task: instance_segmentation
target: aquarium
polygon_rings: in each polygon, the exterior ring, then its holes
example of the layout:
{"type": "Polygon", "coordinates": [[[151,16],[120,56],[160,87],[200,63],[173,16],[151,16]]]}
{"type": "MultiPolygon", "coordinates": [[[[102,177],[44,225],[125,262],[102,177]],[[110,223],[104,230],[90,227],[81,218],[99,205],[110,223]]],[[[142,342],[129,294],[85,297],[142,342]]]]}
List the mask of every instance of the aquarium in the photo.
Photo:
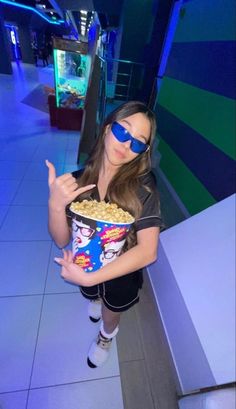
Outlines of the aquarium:
{"type": "Polygon", "coordinates": [[[79,109],[84,107],[90,74],[91,62],[91,58],[87,51],[87,43],[83,43],[76,41],[61,39],[54,39],[53,45],[54,47],[54,59],[55,81],[56,106],[62,108],[79,109]]]}

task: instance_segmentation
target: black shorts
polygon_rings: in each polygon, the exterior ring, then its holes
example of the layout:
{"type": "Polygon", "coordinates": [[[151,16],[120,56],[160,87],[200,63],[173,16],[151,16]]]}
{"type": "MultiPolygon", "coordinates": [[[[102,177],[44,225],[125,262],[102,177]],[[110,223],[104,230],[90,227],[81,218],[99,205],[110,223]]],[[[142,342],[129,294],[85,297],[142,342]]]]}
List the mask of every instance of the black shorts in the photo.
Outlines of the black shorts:
{"type": "Polygon", "coordinates": [[[141,270],[106,282],[101,284],[90,287],[80,287],[81,292],[84,297],[91,300],[100,297],[103,301],[104,305],[110,310],[114,312],[119,312],[126,311],[139,301],[139,289],[141,289],[143,281],[142,272],[141,270]]]}

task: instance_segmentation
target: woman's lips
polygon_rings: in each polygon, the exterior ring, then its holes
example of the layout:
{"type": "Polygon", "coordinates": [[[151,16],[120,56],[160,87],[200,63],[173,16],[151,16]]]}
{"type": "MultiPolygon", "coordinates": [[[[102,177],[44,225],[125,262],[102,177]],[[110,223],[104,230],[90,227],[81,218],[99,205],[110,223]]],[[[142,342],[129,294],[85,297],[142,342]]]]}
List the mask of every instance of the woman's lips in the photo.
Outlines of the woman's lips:
{"type": "Polygon", "coordinates": [[[115,153],[120,159],[124,159],[126,157],[125,153],[122,152],[116,149],[115,148],[115,153]]]}

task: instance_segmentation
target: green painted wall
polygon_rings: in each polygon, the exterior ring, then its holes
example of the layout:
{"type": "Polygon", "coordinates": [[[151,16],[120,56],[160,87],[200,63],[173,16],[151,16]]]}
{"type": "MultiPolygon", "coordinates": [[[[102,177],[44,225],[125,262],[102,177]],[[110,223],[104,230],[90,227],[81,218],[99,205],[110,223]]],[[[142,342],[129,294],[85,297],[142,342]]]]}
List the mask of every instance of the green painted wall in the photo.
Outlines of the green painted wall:
{"type": "Polygon", "coordinates": [[[235,145],[236,125],[235,81],[236,75],[236,41],[235,31],[236,27],[235,0],[185,0],[182,5],[174,38],[168,59],[165,73],[157,99],[156,110],[158,123],[159,141],[158,149],[160,157],[160,168],[187,210],[192,216],[235,192],[235,165],[236,149],[235,145]]]}

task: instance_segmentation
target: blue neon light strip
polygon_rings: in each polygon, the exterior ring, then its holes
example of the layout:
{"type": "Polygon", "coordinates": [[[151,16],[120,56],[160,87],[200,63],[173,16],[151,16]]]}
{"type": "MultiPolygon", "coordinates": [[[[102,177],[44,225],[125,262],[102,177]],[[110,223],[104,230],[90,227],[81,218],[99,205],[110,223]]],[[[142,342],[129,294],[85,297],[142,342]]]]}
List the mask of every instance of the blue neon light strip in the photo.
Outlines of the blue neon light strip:
{"type": "Polygon", "coordinates": [[[64,22],[64,20],[60,20],[60,22],[51,20],[47,18],[44,14],[41,13],[37,10],[30,6],[26,6],[26,5],[10,1],[6,0],[0,0],[0,2],[9,5],[14,6],[25,9],[32,11],[39,15],[42,18],[48,22],[48,23],[53,24],[60,25],[60,23],[64,22]]]}

